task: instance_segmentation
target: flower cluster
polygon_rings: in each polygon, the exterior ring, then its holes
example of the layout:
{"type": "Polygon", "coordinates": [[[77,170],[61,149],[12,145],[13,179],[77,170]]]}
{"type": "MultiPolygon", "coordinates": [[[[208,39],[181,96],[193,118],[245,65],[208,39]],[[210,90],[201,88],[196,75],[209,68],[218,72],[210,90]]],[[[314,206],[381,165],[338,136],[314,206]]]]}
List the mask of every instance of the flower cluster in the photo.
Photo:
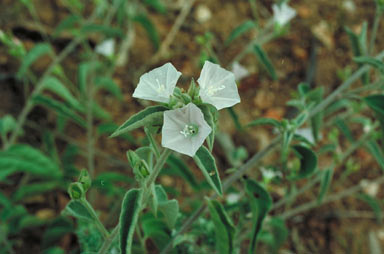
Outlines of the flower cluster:
{"type": "MultiPolygon", "coordinates": [[[[194,95],[191,96],[191,101],[186,105],[186,103],[176,104],[177,108],[170,110],[164,112],[164,122],[162,130],[162,146],[193,157],[197,151],[211,132],[213,130],[204,119],[204,114],[198,106],[201,102],[213,105],[218,110],[235,105],[241,101],[238,92],[234,74],[220,67],[219,65],[206,61],[204,65],[198,80],[199,89],[196,89],[198,100],[193,100],[194,95]]],[[[171,63],[167,63],[162,66],[142,75],[138,85],[133,94],[133,97],[143,99],[170,104],[175,95],[176,84],[181,74],[171,63]]]]}

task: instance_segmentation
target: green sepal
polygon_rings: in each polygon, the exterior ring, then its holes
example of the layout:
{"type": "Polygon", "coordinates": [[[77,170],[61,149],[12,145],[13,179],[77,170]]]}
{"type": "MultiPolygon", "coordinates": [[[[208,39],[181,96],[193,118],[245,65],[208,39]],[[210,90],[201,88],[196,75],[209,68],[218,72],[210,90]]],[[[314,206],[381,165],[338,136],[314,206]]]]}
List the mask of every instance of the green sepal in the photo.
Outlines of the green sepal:
{"type": "Polygon", "coordinates": [[[147,126],[158,125],[162,123],[163,119],[163,112],[167,110],[169,110],[169,108],[164,106],[151,106],[137,113],[132,116],[115,131],[110,137],[115,137],[122,134],[140,127],[147,126]]]}

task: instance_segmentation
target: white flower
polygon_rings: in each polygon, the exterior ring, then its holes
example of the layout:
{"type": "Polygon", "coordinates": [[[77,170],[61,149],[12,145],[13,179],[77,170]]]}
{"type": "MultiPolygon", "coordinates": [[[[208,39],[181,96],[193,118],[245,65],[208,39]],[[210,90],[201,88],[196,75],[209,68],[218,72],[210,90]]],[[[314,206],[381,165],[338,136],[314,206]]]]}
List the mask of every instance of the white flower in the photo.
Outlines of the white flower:
{"type": "Polygon", "coordinates": [[[249,76],[249,72],[245,67],[241,65],[237,62],[234,62],[232,66],[232,72],[234,73],[235,77],[236,80],[238,81],[248,76],[249,76]]]}
{"type": "Polygon", "coordinates": [[[200,86],[200,96],[202,101],[213,105],[219,110],[223,108],[230,107],[240,102],[240,98],[238,92],[234,74],[220,67],[219,65],[206,61],[201,72],[199,79],[197,80],[200,86]]]}
{"type": "Polygon", "coordinates": [[[102,43],[96,46],[95,51],[98,53],[107,57],[109,57],[113,56],[114,52],[115,45],[115,41],[113,39],[109,39],[102,42],[102,43]]]}
{"type": "Polygon", "coordinates": [[[273,18],[274,22],[282,26],[286,25],[290,20],[296,16],[296,12],[294,8],[289,7],[285,2],[279,5],[275,4],[272,6],[273,12],[273,18]]]}
{"type": "Polygon", "coordinates": [[[190,103],[182,108],[181,108],[164,112],[164,121],[162,129],[162,146],[186,155],[193,157],[211,131],[210,127],[204,119],[204,115],[198,107],[192,103],[190,103]]]}
{"type": "Polygon", "coordinates": [[[181,74],[175,68],[171,63],[167,63],[162,66],[157,68],[156,68],[149,72],[142,75],[140,79],[139,83],[133,94],[133,97],[138,98],[160,102],[168,103],[171,95],[172,95],[177,82],[181,74]]]}
{"type": "Polygon", "coordinates": [[[297,129],[295,132],[295,134],[299,135],[303,137],[309,141],[310,143],[315,144],[315,139],[313,135],[312,130],[309,128],[300,128],[302,129],[297,129]]]}

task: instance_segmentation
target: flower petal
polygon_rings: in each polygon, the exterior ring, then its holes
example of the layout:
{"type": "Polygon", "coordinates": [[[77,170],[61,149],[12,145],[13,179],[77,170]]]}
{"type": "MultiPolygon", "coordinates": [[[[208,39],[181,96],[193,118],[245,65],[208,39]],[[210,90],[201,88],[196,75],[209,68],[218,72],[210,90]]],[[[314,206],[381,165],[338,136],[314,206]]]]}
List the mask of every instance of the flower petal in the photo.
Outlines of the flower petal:
{"type": "Polygon", "coordinates": [[[219,65],[206,61],[204,65],[200,76],[198,80],[197,80],[200,86],[200,96],[202,101],[213,105],[219,110],[223,108],[230,107],[240,102],[240,98],[238,92],[234,74],[220,67],[219,65]]]}
{"type": "Polygon", "coordinates": [[[140,77],[140,81],[133,94],[133,97],[137,98],[150,100],[160,102],[168,103],[171,96],[176,85],[177,81],[181,75],[171,63],[166,63],[164,65],[144,74],[140,77]]]}
{"type": "Polygon", "coordinates": [[[272,6],[273,14],[273,18],[274,22],[280,25],[280,26],[284,26],[286,24],[293,18],[296,16],[296,10],[287,5],[285,2],[280,5],[275,4],[272,6]]]}
{"type": "Polygon", "coordinates": [[[206,138],[210,133],[212,131],[210,127],[204,119],[204,116],[202,112],[197,106],[192,103],[190,103],[182,108],[181,108],[164,112],[164,122],[162,130],[162,146],[186,155],[194,156],[197,151],[201,146],[206,138]],[[192,124],[198,126],[198,131],[196,135],[191,136],[187,137],[182,133],[186,125],[190,125],[192,124]]]}

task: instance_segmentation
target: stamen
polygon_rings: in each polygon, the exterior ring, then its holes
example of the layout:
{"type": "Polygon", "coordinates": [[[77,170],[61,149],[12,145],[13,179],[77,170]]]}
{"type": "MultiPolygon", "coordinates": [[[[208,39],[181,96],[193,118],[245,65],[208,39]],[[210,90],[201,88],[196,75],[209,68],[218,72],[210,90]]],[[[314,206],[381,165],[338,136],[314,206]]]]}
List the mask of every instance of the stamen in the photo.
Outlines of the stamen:
{"type": "Polygon", "coordinates": [[[158,93],[163,93],[165,90],[165,85],[161,84],[160,83],[158,79],[156,79],[156,80],[158,87],[156,90],[158,93]]]}
{"type": "Polygon", "coordinates": [[[186,138],[195,136],[198,132],[199,128],[198,129],[198,125],[194,124],[187,124],[183,127],[185,128],[181,131],[179,132],[186,138]]]}

